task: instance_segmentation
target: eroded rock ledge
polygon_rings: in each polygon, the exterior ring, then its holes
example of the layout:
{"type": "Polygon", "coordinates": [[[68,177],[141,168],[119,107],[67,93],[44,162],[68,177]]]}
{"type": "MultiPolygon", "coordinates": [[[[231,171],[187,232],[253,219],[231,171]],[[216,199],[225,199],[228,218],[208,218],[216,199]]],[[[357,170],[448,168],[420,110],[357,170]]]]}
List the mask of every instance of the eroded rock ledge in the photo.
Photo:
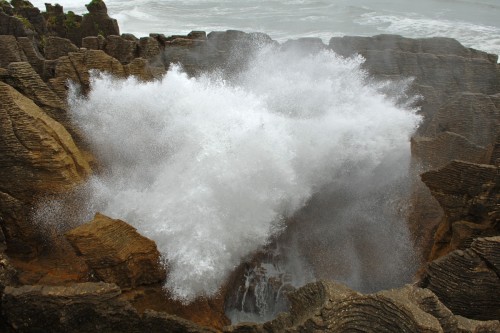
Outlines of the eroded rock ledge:
{"type": "MultiPolygon", "coordinates": [[[[275,320],[262,324],[245,323],[224,328],[223,332],[241,333],[298,332],[442,332],[499,332],[500,326],[499,321],[476,321],[457,316],[447,309],[430,290],[408,285],[402,288],[369,295],[362,295],[338,283],[322,281],[305,285],[289,296],[292,304],[290,312],[281,314],[275,320]]],[[[49,328],[51,332],[145,332],[188,332],[195,333],[218,332],[212,329],[198,326],[193,323],[174,316],[150,310],[140,314],[126,301],[120,298],[121,291],[116,285],[99,282],[76,284],[68,287],[48,286],[40,286],[6,287],[2,301],[3,312],[7,320],[16,331],[23,332],[43,331],[49,328]]]]}

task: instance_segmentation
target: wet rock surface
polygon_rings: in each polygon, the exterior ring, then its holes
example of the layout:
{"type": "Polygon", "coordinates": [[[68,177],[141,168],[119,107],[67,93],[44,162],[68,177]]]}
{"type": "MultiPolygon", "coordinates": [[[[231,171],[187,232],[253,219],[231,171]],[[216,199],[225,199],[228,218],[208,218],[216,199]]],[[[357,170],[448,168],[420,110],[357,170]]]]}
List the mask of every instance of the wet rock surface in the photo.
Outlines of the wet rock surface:
{"type": "Polygon", "coordinates": [[[338,283],[320,281],[305,286],[290,295],[291,308],[289,313],[282,314],[274,320],[261,324],[250,324],[244,323],[226,328],[224,332],[376,332],[474,332],[478,331],[495,332],[500,328],[500,323],[496,321],[483,322],[475,321],[466,321],[456,316],[440,302],[438,298],[430,290],[408,285],[398,289],[390,290],[368,295],[358,293],[338,283]]]}
{"type": "MultiPolygon", "coordinates": [[[[381,35],[372,37],[335,37],[330,40],[329,47],[345,57],[360,53],[366,60],[364,66],[371,74],[380,79],[402,80],[412,78],[412,92],[424,97],[416,103],[424,120],[412,140],[412,154],[415,173],[420,173],[444,166],[455,159],[484,164],[494,163],[491,158],[491,152],[498,142],[499,127],[498,102],[500,71],[497,61],[497,56],[464,47],[455,40],[448,38],[411,39],[393,35],[381,35]]],[[[445,243],[449,241],[441,238],[441,230],[447,228],[443,224],[443,211],[424,184],[417,180],[414,184],[413,197],[413,211],[410,217],[410,228],[416,239],[416,245],[421,248],[422,256],[428,260],[437,259],[441,254],[431,250],[435,244],[445,243]]]]}
{"type": "Polygon", "coordinates": [[[500,217],[499,207],[500,197],[499,193],[500,179],[499,167],[485,164],[477,164],[460,161],[454,161],[443,168],[427,172],[422,175],[422,180],[430,189],[432,194],[440,204],[445,213],[435,236],[435,242],[431,253],[432,257],[439,257],[454,249],[471,243],[472,239],[481,235],[488,236],[498,235],[500,231],[498,221],[500,217]]]}
{"type": "Polygon", "coordinates": [[[193,323],[172,315],[150,311],[140,314],[126,301],[120,299],[121,290],[116,284],[98,283],[84,283],[67,286],[44,286],[38,285],[6,288],[2,300],[2,309],[7,322],[17,332],[44,332],[48,330],[52,332],[183,332],[201,333],[216,332],[211,329],[198,326],[193,323]]]}
{"type": "Polygon", "coordinates": [[[469,318],[481,320],[488,320],[500,318],[500,276],[500,236],[484,238],[476,238],[466,250],[456,250],[430,263],[423,280],[422,285],[434,292],[439,298],[453,313],[469,318]]]}
{"type": "Polygon", "coordinates": [[[162,282],[167,275],[161,262],[160,255],[154,242],[142,236],[132,227],[123,221],[113,219],[101,214],[96,214],[93,220],[66,233],[65,236],[73,247],[78,255],[82,256],[88,265],[92,269],[99,280],[109,283],[114,283],[123,288],[127,288],[162,282]]]}

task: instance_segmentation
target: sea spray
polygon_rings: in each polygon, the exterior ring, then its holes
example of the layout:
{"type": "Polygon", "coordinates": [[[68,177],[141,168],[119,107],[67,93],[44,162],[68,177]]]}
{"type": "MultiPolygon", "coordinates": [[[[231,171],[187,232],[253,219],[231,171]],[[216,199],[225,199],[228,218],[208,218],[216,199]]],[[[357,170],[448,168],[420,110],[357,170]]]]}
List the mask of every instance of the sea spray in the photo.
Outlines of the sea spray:
{"type": "Polygon", "coordinates": [[[101,166],[101,171],[90,179],[85,187],[92,203],[87,205],[112,217],[125,220],[156,242],[168,265],[169,273],[166,286],[176,298],[188,302],[196,297],[214,295],[233,269],[245,258],[268,243],[271,237],[283,232],[286,220],[326,185],[341,183],[346,171],[352,169],[361,174],[369,174],[395,152],[409,152],[409,138],[420,120],[411,108],[398,106],[368,81],[366,73],[361,69],[362,58],[343,59],[328,51],[306,56],[270,48],[262,50],[251,63],[249,69],[230,81],[226,81],[218,75],[207,74],[197,78],[189,78],[179,66],[172,66],[163,79],[151,82],[140,82],[133,78],[117,79],[105,74],[93,74],[89,96],[81,96],[73,89],[69,100],[71,117],[84,133],[101,166]]]}

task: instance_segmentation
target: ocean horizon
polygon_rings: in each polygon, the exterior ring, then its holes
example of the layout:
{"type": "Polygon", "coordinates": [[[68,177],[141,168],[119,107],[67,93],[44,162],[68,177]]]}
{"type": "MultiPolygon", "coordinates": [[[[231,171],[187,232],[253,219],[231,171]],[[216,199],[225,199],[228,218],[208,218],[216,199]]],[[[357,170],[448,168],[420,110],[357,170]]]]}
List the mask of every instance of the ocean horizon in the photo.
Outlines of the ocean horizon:
{"type": "MultiPolygon", "coordinates": [[[[134,0],[130,1],[106,0],[109,15],[117,19],[122,33],[132,33],[138,37],[146,36],[150,33],[162,33],[166,35],[186,34],[194,30],[212,31],[239,30],[247,32],[263,32],[279,42],[305,37],[320,37],[326,44],[331,37],[348,35],[371,36],[379,34],[396,34],[411,38],[442,37],[455,38],[465,46],[500,55],[500,3],[496,0],[473,1],[469,0],[425,0],[417,2],[407,0],[399,1],[380,0],[372,1],[367,0],[311,1],[300,0],[248,1],[237,1],[193,0],[186,1],[170,0],[134,0]]],[[[65,9],[81,13],[86,12],[85,5],[89,0],[64,0],[58,1],[65,9]]],[[[31,2],[43,10],[45,1],[37,0],[31,2]]]]}

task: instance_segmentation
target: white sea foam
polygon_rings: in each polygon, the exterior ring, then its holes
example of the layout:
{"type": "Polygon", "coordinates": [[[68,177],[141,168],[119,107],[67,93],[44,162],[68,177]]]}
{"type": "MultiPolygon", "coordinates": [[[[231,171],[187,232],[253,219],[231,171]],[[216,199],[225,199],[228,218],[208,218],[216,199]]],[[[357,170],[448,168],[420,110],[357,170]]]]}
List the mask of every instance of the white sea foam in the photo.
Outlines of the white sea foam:
{"type": "Polygon", "coordinates": [[[377,87],[367,83],[365,72],[360,69],[362,58],[342,59],[328,51],[312,56],[299,56],[274,50],[265,50],[258,55],[246,72],[233,82],[226,82],[215,74],[197,78],[189,78],[175,65],[162,80],[147,83],[139,82],[132,78],[121,80],[105,75],[93,75],[89,97],[81,97],[74,91],[70,101],[72,117],[85,134],[103,167],[103,172],[92,177],[87,186],[93,203],[91,207],[111,216],[126,220],[155,241],[168,263],[169,274],[166,286],[178,299],[189,301],[198,296],[215,294],[228,275],[243,258],[266,244],[271,236],[280,232],[284,226],[284,219],[294,214],[319,188],[342,178],[343,172],[351,166],[368,174],[395,152],[409,152],[409,138],[420,120],[413,110],[395,106],[392,101],[377,91],[377,87]]]}
{"type": "Polygon", "coordinates": [[[442,18],[431,18],[416,14],[396,15],[381,15],[375,12],[371,12],[362,15],[354,22],[364,25],[374,26],[379,32],[404,35],[410,37],[417,37],[421,38],[430,37],[449,37],[457,39],[466,46],[495,54],[500,54],[500,27],[476,24],[469,22],[450,20],[442,18]]]}

